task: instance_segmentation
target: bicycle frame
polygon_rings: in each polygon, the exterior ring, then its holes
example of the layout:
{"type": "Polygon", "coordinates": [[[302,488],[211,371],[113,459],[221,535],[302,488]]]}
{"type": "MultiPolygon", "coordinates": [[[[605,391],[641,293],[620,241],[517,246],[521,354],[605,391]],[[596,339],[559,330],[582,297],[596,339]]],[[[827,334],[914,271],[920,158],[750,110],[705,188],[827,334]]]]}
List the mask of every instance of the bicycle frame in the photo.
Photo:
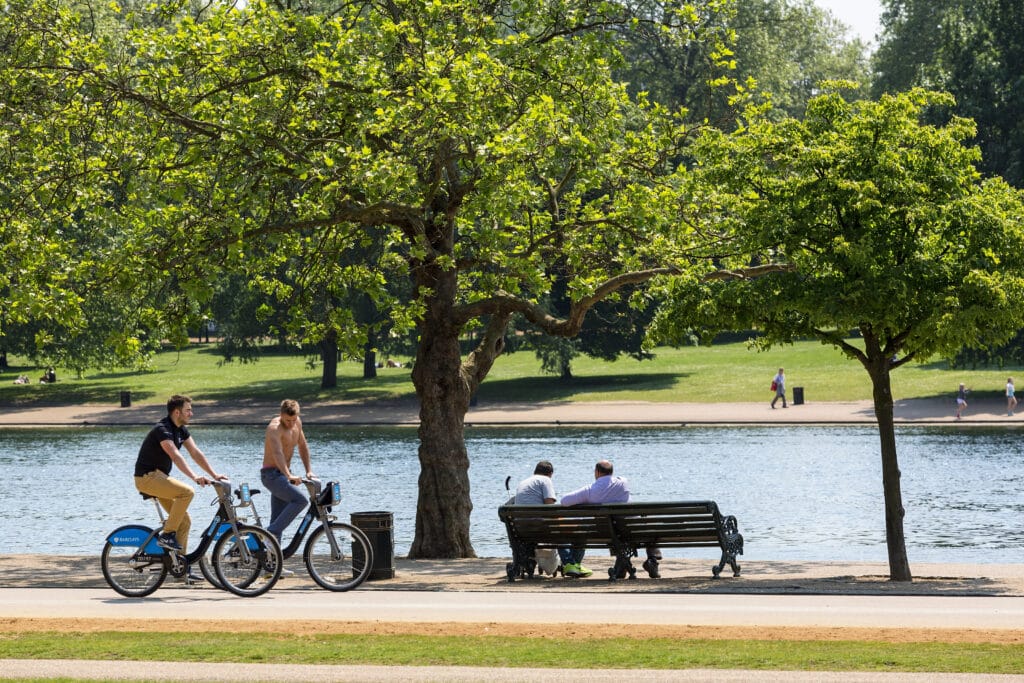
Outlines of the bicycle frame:
{"type": "MultiPolygon", "coordinates": [[[[310,502],[309,506],[293,538],[286,548],[282,548],[282,555],[286,560],[297,552],[314,521],[320,521],[323,525],[333,520],[330,508],[340,503],[340,484],[336,482],[327,482],[331,492],[331,501],[323,503],[320,502],[322,486],[319,480],[302,478],[302,482],[308,490],[310,502]]],[[[338,555],[340,551],[332,533],[328,535],[333,554],[338,555]]]]}
{"type": "MultiPolygon", "coordinates": [[[[280,551],[282,558],[289,558],[298,553],[299,547],[304,547],[303,560],[310,577],[320,586],[328,590],[340,592],[355,589],[368,577],[373,567],[373,548],[369,539],[363,531],[354,526],[338,521],[336,515],[332,514],[332,508],[340,504],[340,485],[336,482],[328,482],[324,491],[320,480],[301,478],[308,491],[309,506],[288,546],[280,551]],[[314,525],[313,521],[319,521],[320,525],[314,525]]],[[[256,514],[257,526],[261,522],[256,514]]]]}
{"type": "MultiPolygon", "coordinates": [[[[157,510],[161,525],[154,530],[142,525],[126,525],[116,529],[105,540],[113,545],[135,547],[139,548],[134,559],[146,562],[161,562],[167,565],[169,572],[174,576],[182,576],[187,570],[188,565],[198,561],[218,538],[229,529],[238,534],[238,519],[235,508],[253,505],[247,494],[239,505],[235,506],[231,497],[231,483],[212,480],[217,496],[218,507],[210,523],[204,530],[194,550],[184,555],[176,551],[170,551],[158,545],[156,538],[161,531],[166,518],[164,511],[157,498],[143,495],[152,499],[157,510]]],[[[247,486],[243,485],[243,491],[247,491],[247,486]]]]}

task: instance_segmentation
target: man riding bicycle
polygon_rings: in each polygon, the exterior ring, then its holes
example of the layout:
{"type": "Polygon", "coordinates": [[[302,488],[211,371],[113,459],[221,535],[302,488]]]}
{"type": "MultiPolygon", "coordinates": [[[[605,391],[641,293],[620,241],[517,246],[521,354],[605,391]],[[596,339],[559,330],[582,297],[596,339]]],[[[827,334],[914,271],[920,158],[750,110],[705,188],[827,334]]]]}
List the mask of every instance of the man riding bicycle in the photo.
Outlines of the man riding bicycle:
{"type": "Polygon", "coordinates": [[[194,488],[168,476],[174,464],[185,476],[202,486],[208,485],[212,480],[228,480],[227,476],[216,473],[191,436],[187,426],[193,414],[191,397],[175,394],[167,402],[168,415],[153,427],[146,437],[139,451],[135,467],[134,479],[137,490],[144,494],[157,498],[168,515],[157,541],[163,547],[184,553],[187,545],[191,522],[187,510],[194,496],[194,488]],[[179,451],[183,445],[192,458],[210,477],[196,476],[179,451]]]}
{"type": "Polygon", "coordinates": [[[297,449],[307,480],[316,478],[311,469],[310,452],[303,430],[298,401],[287,399],[281,403],[280,414],[272,419],[266,430],[263,465],[261,469],[261,481],[271,493],[271,518],[267,529],[280,541],[284,530],[306,506],[308,502],[307,494],[297,486],[303,479],[291,471],[292,458],[297,449]]]}

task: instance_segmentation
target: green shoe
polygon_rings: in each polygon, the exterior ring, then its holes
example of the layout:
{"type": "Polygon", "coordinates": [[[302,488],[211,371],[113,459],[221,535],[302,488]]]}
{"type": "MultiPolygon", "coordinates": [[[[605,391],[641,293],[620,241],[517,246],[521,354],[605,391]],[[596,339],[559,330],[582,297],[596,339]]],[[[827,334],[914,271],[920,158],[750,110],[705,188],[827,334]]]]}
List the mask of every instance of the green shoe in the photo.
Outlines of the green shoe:
{"type": "Polygon", "coordinates": [[[563,576],[571,578],[578,578],[582,576],[581,570],[581,566],[578,564],[574,564],[570,563],[563,566],[563,576]]]}
{"type": "Polygon", "coordinates": [[[594,573],[589,569],[581,565],[583,564],[576,564],[575,567],[580,577],[589,577],[594,573]]]}

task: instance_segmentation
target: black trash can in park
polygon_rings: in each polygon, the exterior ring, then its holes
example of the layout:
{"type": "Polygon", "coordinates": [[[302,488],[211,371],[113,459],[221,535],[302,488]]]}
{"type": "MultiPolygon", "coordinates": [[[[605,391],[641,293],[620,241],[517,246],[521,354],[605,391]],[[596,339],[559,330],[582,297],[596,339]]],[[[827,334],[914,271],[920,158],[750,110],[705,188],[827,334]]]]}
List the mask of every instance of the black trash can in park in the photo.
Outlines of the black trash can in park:
{"type": "Polygon", "coordinates": [[[131,407],[131,391],[120,391],[120,407],[131,407]]]}
{"type": "MultiPolygon", "coordinates": [[[[351,513],[351,521],[352,525],[364,532],[369,539],[373,554],[373,565],[367,580],[393,579],[395,575],[394,559],[393,514],[385,511],[368,511],[351,513]]],[[[354,547],[353,552],[353,562],[359,562],[363,557],[359,547],[354,547]]]]}
{"type": "Polygon", "coordinates": [[[804,404],[804,387],[793,387],[793,405],[800,405],[804,404]]]}

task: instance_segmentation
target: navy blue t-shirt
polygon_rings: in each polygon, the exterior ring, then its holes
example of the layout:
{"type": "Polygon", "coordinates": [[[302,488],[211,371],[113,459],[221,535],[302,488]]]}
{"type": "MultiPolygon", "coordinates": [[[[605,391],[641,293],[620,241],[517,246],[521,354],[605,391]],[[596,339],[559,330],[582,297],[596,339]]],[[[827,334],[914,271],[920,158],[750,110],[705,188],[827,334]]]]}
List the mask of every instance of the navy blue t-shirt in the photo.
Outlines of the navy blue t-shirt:
{"type": "Polygon", "coordinates": [[[147,435],[139,451],[136,463],[134,476],[143,476],[155,470],[160,470],[166,474],[170,473],[172,466],[172,460],[160,445],[162,441],[169,440],[173,442],[176,448],[180,449],[183,443],[190,438],[190,434],[185,426],[176,426],[169,416],[162,419],[147,435]]]}

